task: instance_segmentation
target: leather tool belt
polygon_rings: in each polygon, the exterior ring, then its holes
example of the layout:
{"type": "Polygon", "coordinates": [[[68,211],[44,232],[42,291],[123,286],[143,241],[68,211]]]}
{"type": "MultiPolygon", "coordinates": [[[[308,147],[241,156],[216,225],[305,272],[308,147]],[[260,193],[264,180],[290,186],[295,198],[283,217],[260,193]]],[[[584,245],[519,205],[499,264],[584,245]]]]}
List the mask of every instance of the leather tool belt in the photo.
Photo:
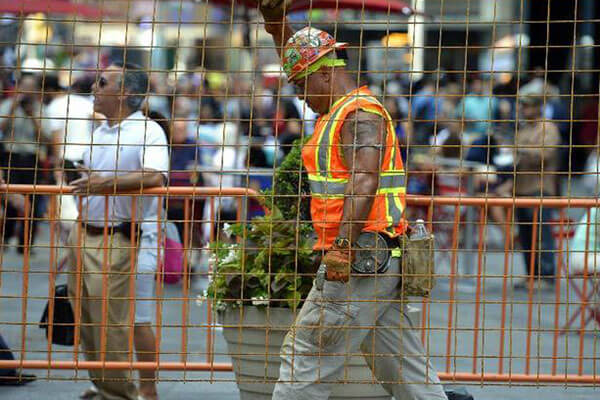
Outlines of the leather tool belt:
{"type": "MultiPolygon", "coordinates": [[[[354,261],[351,265],[352,273],[359,275],[365,275],[382,274],[386,272],[389,267],[389,260],[392,255],[392,250],[400,248],[400,243],[397,238],[391,238],[386,235],[375,232],[362,232],[356,242],[352,244],[352,249],[354,253],[354,261]]],[[[327,281],[327,265],[321,264],[317,272],[316,279],[316,285],[317,289],[321,290],[326,279],[327,281]]]]}
{"type": "MultiPolygon", "coordinates": [[[[426,237],[417,239],[410,239],[407,235],[402,235],[396,238],[391,238],[383,234],[368,232],[363,232],[353,247],[355,254],[355,260],[351,267],[354,274],[361,275],[385,273],[389,266],[389,259],[395,253],[401,253],[401,264],[402,278],[398,284],[402,297],[409,296],[429,297],[435,284],[434,235],[430,234],[426,237]]],[[[328,274],[326,264],[321,264],[317,272],[316,281],[316,288],[321,290],[328,274]]]]}

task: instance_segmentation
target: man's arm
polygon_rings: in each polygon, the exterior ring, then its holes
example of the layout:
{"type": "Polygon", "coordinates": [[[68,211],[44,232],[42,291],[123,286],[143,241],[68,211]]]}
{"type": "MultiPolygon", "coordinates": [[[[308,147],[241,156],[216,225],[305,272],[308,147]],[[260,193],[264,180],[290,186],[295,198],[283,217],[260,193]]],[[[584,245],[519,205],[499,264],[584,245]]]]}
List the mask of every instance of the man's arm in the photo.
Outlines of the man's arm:
{"type": "Polygon", "coordinates": [[[381,116],[363,111],[357,111],[349,115],[344,123],[341,133],[342,154],[346,165],[350,172],[351,177],[346,187],[342,220],[338,237],[348,238],[352,242],[356,241],[364,226],[372,207],[379,184],[379,178],[385,147],[385,121],[381,116]]]}
{"type": "Polygon", "coordinates": [[[265,30],[272,36],[275,43],[277,53],[281,56],[282,49],[288,40],[294,33],[294,31],[289,24],[285,15],[286,11],[283,5],[275,7],[261,6],[260,9],[265,21],[265,30]]]}
{"type": "Polygon", "coordinates": [[[162,172],[154,170],[142,170],[144,171],[135,172],[119,175],[102,176],[98,174],[94,174],[75,180],[69,184],[76,187],[72,193],[99,194],[111,194],[117,192],[129,191],[161,186],[164,186],[165,181],[165,177],[162,172]]]}
{"type": "Polygon", "coordinates": [[[18,94],[11,99],[5,100],[0,106],[0,130],[6,135],[12,134],[12,132],[7,132],[9,125],[15,117],[15,113],[23,96],[22,94],[18,94]]]}
{"type": "Polygon", "coordinates": [[[62,153],[62,149],[65,144],[65,131],[61,129],[51,130],[50,137],[50,144],[51,152],[54,157],[55,167],[62,168],[62,161],[60,156],[62,153]]]}
{"type": "Polygon", "coordinates": [[[43,118],[43,114],[41,113],[42,107],[42,103],[35,103],[35,100],[30,98],[27,102],[23,103],[22,107],[25,114],[33,124],[36,134],[37,134],[43,143],[45,136],[41,122],[41,118],[43,118]]]}
{"type": "Polygon", "coordinates": [[[560,134],[557,127],[554,123],[548,121],[543,123],[541,129],[537,128],[528,134],[535,135],[535,140],[527,141],[526,147],[518,146],[517,152],[519,163],[519,167],[528,170],[541,168],[543,162],[551,161],[556,156],[557,150],[557,146],[560,145],[560,134]]]}

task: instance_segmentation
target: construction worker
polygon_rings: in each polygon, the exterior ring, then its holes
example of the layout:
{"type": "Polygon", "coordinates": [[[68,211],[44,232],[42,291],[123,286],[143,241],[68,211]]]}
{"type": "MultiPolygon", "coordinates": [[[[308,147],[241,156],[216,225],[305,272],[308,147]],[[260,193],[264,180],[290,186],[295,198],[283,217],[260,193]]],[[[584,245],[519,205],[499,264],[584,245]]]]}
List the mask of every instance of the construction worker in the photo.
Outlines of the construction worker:
{"type": "Polygon", "coordinates": [[[302,155],[311,188],[311,217],[318,239],[314,249],[323,254],[321,267],[314,284],[281,349],[282,364],[273,400],[328,399],[334,383],[342,383],[347,357],[362,351],[375,376],[387,391],[397,399],[447,399],[436,373],[429,361],[401,300],[399,285],[401,276],[398,238],[405,233],[406,225],[402,217],[405,205],[404,170],[391,118],[383,106],[366,87],[358,87],[354,78],[344,69],[345,61],[336,57],[336,49],[345,47],[326,32],[310,27],[294,32],[287,22],[283,6],[269,7],[262,4],[261,11],[265,19],[265,28],[273,37],[289,81],[298,86],[298,91],[311,108],[320,115],[313,135],[303,147],[302,155]]]}

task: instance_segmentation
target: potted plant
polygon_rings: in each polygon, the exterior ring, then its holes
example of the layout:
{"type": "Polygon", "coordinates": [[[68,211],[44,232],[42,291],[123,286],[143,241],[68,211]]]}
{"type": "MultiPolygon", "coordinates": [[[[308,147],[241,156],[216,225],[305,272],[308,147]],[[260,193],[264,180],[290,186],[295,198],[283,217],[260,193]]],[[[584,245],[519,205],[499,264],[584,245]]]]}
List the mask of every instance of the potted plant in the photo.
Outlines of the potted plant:
{"type": "MultiPolygon", "coordinates": [[[[227,233],[235,239],[235,243],[225,243],[217,240],[211,244],[213,267],[210,285],[205,297],[214,303],[218,320],[223,326],[223,332],[232,361],[241,399],[270,399],[279,374],[280,359],[279,354],[285,336],[311,287],[316,262],[313,250],[314,232],[310,223],[308,182],[302,172],[301,153],[301,142],[297,141],[293,148],[275,172],[273,189],[263,193],[262,203],[268,211],[266,215],[252,219],[248,224],[238,223],[226,228],[227,233]]],[[[356,383],[335,385],[331,399],[390,399],[389,395],[376,383],[363,357],[353,357],[349,363],[345,380],[356,383]]]]}

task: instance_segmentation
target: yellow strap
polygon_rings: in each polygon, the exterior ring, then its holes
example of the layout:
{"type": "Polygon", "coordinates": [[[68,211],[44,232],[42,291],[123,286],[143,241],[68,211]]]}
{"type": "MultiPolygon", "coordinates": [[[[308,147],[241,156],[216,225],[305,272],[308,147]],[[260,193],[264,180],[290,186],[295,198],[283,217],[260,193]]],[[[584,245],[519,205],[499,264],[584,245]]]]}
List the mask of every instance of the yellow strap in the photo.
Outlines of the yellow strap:
{"type": "Polygon", "coordinates": [[[345,96],[335,102],[330,108],[330,114],[328,119],[322,119],[323,123],[322,127],[319,130],[318,135],[317,146],[315,146],[315,156],[316,170],[320,172],[325,170],[325,175],[331,177],[331,174],[329,170],[330,154],[329,150],[331,146],[328,146],[326,158],[325,163],[328,165],[321,166],[319,160],[319,152],[323,144],[322,143],[325,136],[323,135],[328,135],[328,139],[331,140],[330,133],[331,129],[327,129],[330,124],[334,124],[338,116],[339,112],[343,107],[343,105],[337,106],[347,101],[349,102],[352,100],[352,96],[345,96]]]}
{"type": "Polygon", "coordinates": [[[391,169],[381,172],[381,176],[400,175],[404,175],[405,173],[406,172],[402,169],[400,170],[395,169],[391,169]]]}
{"type": "Polygon", "coordinates": [[[377,190],[377,194],[402,194],[406,193],[406,188],[404,187],[399,187],[395,188],[380,188],[377,190]]]}
{"type": "Polygon", "coordinates": [[[309,181],[310,180],[324,182],[346,183],[348,182],[348,178],[338,178],[324,177],[320,175],[314,174],[308,174],[309,181]]]}

